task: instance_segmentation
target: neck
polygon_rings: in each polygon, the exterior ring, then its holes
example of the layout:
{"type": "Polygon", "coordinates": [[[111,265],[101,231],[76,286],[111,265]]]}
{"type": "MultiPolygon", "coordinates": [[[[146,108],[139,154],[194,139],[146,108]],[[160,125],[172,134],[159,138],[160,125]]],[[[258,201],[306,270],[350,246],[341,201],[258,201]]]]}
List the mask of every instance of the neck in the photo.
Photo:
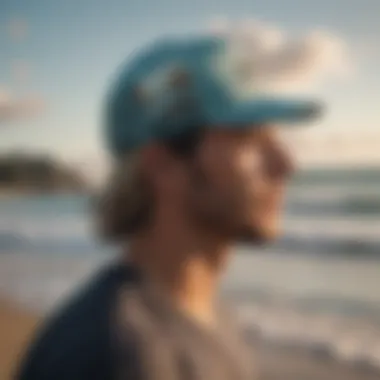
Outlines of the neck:
{"type": "Polygon", "coordinates": [[[154,228],[131,240],[128,257],[141,271],[151,281],[166,294],[176,306],[202,322],[212,323],[214,310],[214,301],[220,276],[224,269],[229,250],[227,245],[217,239],[202,239],[173,226],[169,228],[154,228]]]}

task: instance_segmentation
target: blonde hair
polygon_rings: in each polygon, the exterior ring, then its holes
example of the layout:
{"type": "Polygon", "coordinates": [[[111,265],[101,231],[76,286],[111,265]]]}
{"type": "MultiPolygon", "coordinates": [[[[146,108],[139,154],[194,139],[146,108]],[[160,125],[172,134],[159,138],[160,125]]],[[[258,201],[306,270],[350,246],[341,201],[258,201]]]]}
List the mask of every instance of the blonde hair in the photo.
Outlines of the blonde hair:
{"type": "Polygon", "coordinates": [[[113,242],[122,240],[128,237],[142,228],[149,222],[152,213],[153,205],[153,198],[151,190],[140,172],[139,167],[140,157],[138,153],[132,153],[116,163],[106,187],[98,200],[97,208],[98,218],[98,233],[104,240],[113,242]]]}

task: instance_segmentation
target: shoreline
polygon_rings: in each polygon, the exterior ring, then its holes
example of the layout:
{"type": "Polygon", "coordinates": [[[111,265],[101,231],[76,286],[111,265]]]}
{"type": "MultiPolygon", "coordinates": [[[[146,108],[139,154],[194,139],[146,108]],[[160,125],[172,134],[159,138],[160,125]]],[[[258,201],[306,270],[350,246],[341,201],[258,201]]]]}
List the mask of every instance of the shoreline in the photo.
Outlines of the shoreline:
{"type": "Polygon", "coordinates": [[[257,354],[257,360],[261,364],[262,372],[260,380],[280,380],[284,378],[295,380],[302,380],[311,378],[318,380],[380,380],[380,372],[378,368],[366,362],[347,362],[340,360],[333,356],[328,350],[321,348],[308,349],[306,347],[288,344],[279,344],[263,340],[247,328],[246,332],[249,342],[252,346],[257,354]]]}
{"type": "Polygon", "coordinates": [[[50,191],[38,191],[22,190],[16,189],[18,190],[0,190],[0,200],[8,200],[26,197],[46,197],[66,195],[68,196],[72,195],[73,196],[90,195],[94,193],[92,189],[88,189],[81,191],[68,191],[64,190],[50,191]]]}
{"type": "Polygon", "coordinates": [[[379,380],[380,376],[379,372],[369,367],[361,367],[356,365],[352,365],[334,359],[334,358],[321,355],[304,350],[295,348],[281,347],[274,345],[264,343],[259,345],[257,349],[257,359],[262,370],[259,380],[280,380],[284,379],[299,380],[311,379],[320,380],[379,380]]]}

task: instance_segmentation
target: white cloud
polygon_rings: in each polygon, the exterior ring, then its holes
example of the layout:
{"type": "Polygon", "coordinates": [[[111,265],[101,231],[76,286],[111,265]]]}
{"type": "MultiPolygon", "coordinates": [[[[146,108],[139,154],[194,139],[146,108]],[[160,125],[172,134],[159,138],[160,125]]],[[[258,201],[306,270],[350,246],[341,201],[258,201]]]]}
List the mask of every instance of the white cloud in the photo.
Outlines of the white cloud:
{"type": "Polygon", "coordinates": [[[298,36],[290,36],[276,26],[250,19],[239,22],[230,22],[226,19],[219,18],[211,22],[210,28],[211,32],[225,37],[230,41],[229,47],[234,67],[247,89],[255,88],[276,90],[309,89],[332,77],[345,76],[351,72],[352,67],[344,41],[334,34],[320,30],[314,30],[304,35],[298,36]]]}
{"type": "Polygon", "coordinates": [[[36,95],[31,94],[26,96],[18,97],[13,96],[10,92],[0,88],[0,123],[13,121],[18,120],[28,119],[36,116],[40,114],[44,109],[45,105],[42,99],[36,95]]]}

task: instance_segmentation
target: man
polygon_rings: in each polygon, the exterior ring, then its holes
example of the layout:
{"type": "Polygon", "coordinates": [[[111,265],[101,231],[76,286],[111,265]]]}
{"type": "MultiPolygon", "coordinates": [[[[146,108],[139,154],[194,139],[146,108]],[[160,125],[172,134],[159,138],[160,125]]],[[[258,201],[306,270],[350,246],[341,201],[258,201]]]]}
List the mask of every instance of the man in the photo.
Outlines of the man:
{"type": "Polygon", "coordinates": [[[314,102],[283,100],[244,91],[244,78],[236,67],[227,67],[230,60],[227,40],[220,38],[205,38],[165,41],[148,48],[123,70],[107,99],[106,122],[108,147],[114,158],[114,175],[100,204],[100,231],[111,243],[121,245],[123,253],[118,263],[103,271],[46,323],[27,355],[17,378],[21,380],[67,379],[200,380],[233,380],[254,378],[256,371],[250,351],[228,312],[216,296],[218,282],[231,256],[231,245],[242,240],[257,244],[273,239],[278,232],[278,218],[283,200],[285,183],[293,170],[292,159],[279,140],[276,124],[303,121],[315,116],[319,108],[314,102]]]}

